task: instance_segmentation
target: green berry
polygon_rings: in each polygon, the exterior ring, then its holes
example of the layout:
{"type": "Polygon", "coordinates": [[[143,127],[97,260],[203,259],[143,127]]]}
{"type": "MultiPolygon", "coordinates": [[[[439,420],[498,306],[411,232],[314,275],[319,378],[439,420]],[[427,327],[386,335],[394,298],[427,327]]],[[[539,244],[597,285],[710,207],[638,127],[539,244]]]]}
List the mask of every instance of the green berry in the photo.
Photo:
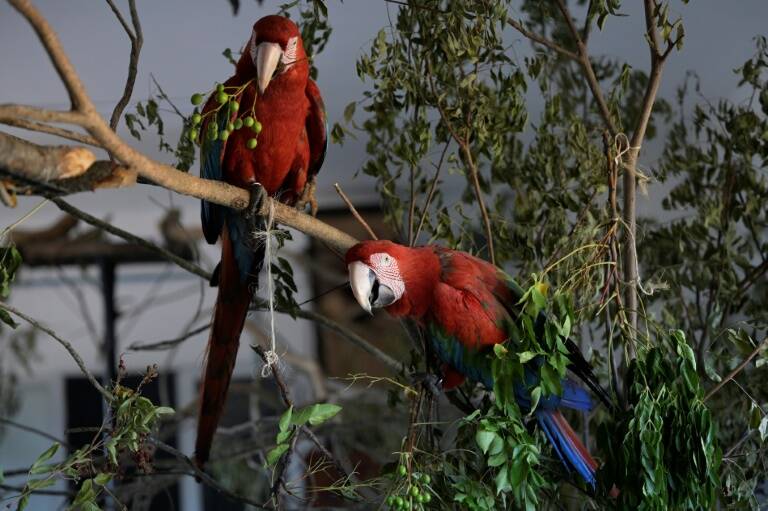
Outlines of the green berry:
{"type": "Polygon", "coordinates": [[[216,91],[219,93],[224,92],[224,85],[222,84],[217,84],[216,91]]]}
{"type": "Polygon", "coordinates": [[[426,492],[420,495],[424,498],[423,502],[425,503],[429,503],[432,499],[432,497],[430,493],[426,492]]]}
{"type": "Polygon", "coordinates": [[[422,503],[423,503],[427,502],[426,497],[427,499],[427,494],[423,493],[420,493],[416,498],[417,502],[422,503]]]}
{"type": "Polygon", "coordinates": [[[253,127],[252,128],[254,132],[258,134],[259,133],[262,131],[262,124],[258,121],[254,121],[253,127]]]}
{"type": "Polygon", "coordinates": [[[188,133],[188,137],[190,141],[194,142],[197,140],[198,136],[198,130],[194,129],[191,129],[188,133]]]}
{"type": "Polygon", "coordinates": [[[248,116],[244,119],[243,124],[244,126],[249,128],[253,126],[255,121],[254,122],[254,118],[250,116],[248,116]]]}
{"type": "Polygon", "coordinates": [[[203,96],[198,93],[196,93],[191,96],[191,103],[196,106],[201,104],[203,100],[203,96]]]}
{"type": "Polygon", "coordinates": [[[227,130],[221,130],[219,137],[222,141],[226,141],[228,139],[230,132],[227,130]]]}
{"type": "Polygon", "coordinates": [[[229,105],[230,110],[233,112],[234,112],[238,111],[240,106],[238,102],[234,100],[232,100],[229,105]]]}
{"type": "Polygon", "coordinates": [[[226,127],[226,130],[229,131],[234,131],[235,129],[235,124],[231,122],[229,122],[226,127]]]}
{"type": "Polygon", "coordinates": [[[235,120],[234,125],[234,129],[238,130],[242,128],[243,124],[243,120],[239,118],[235,120]]]}
{"type": "Polygon", "coordinates": [[[416,486],[411,486],[410,489],[410,494],[415,497],[417,497],[420,493],[419,488],[416,486]]]}
{"type": "Polygon", "coordinates": [[[395,504],[395,496],[393,495],[389,495],[386,500],[386,504],[391,507],[392,506],[395,504]]]}
{"type": "Polygon", "coordinates": [[[228,94],[222,91],[217,94],[216,99],[218,103],[223,104],[227,102],[229,98],[228,94]]]}
{"type": "Polygon", "coordinates": [[[201,123],[202,119],[202,118],[201,114],[197,113],[194,113],[191,119],[193,125],[195,126],[201,123]]]}
{"type": "Polygon", "coordinates": [[[395,505],[400,508],[401,507],[405,504],[405,502],[403,498],[399,496],[395,498],[395,505]]]}
{"type": "Polygon", "coordinates": [[[407,470],[405,466],[401,465],[399,465],[397,471],[398,469],[398,473],[401,477],[405,477],[407,474],[407,470]]]}
{"type": "Polygon", "coordinates": [[[421,480],[423,483],[427,485],[430,484],[431,480],[431,479],[430,475],[426,474],[423,474],[421,480]]]}
{"type": "Polygon", "coordinates": [[[258,143],[257,139],[256,138],[252,138],[248,140],[246,144],[249,149],[255,149],[258,143]]]}
{"type": "Polygon", "coordinates": [[[213,141],[217,139],[218,137],[218,132],[215,130],[209,130],[208,137],[209,140],[213,141]]]}

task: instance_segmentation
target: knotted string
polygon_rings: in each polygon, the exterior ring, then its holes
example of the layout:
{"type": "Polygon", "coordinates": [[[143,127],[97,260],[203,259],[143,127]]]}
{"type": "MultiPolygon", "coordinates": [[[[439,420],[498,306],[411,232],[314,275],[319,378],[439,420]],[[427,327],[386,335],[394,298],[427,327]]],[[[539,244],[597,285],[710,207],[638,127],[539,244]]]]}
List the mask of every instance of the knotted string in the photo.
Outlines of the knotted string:
{"type": "Polygon", "coordinates": [[[276,349],[275,317],[273,289],[272,262],[273,253],[272,250],[272,231],[274,220],[274,202],[270,200],[266,227],[263,233],[254,233],[258,236],[263,235],[265,246],[265,257],[264,264],[266,265],[267,287],[268,300],[270,349],[264,353],[265,361],[261,371],[261,376],[265,378],[270,376],[272,372],[272,366],[280,361],[276,349]]]}

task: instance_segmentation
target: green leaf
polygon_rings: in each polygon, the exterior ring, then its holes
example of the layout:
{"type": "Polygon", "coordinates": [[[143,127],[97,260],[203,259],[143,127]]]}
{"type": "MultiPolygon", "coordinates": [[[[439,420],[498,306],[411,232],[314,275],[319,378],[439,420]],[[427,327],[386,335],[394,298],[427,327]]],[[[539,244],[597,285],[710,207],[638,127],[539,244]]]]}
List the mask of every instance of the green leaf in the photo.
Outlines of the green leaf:
{"type": "Polygon", "coordinates": [[[527,351],[520,353],[518,356],[520,363],[524,364],[535,358],[537,354],[531,351],[527,351]]]}
{"type": "Polygon", "coordinates": [[[60,446],[59,442],[55,443],[40,455],[33,464],[30,469],[30,473],[35,473],[34,471],[39,468],[48,460],[55,455],[60,446]]]}
{"type": "Polygon", "coordinates": [[[291,423],[292,412],[293,410],[293,406],[290,406],[283,414],[280,419],[278,424],[280,432],[286,432],[291,423]]]}
{"type": "Polygon", "coordinates": [[[170,407],[160,406],[160,407],[155,407],[154,412],[157,416],[164,415],[171,415],[175,413],[174,409],[170,407]]]}
{"type": "Polygon", "coordinates": [[[490,446],[496,436],[497,436],[495,432],[479,430],[475,436],[475,440],[478,445],[483,453],[483,455],[487,453],[490,446]]]}
{"type": "Polygon", "coordinates": [[[342,408],[336,404],[324,403],[319,403],[304,408],[293,414],[291,421],[292,425],[301,426],[307,423],[313,426],[321,424],[336,415],[342,408]]]}
{"type": "Polygon", "coordinates": [[[268,453],[266,457],[266,463],[268,467],[274,466],[283,454],[287,451],[289,447],[289,443],[282,443],[284,444],[279,444],[268,453]]]}
{"type": "Polygon", "coordinates": [[[112,474],[106,473],[98,473],[94,479],[94,482],[98,485],[104,486],[110,482],[112,478],[112,474]]]}

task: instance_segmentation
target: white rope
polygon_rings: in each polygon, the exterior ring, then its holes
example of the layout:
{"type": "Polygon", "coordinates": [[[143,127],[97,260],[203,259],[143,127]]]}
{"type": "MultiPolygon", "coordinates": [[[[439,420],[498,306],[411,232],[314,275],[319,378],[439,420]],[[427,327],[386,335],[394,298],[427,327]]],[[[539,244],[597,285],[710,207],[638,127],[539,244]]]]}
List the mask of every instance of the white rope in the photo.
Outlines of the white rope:
{"type": "Polygon", "coordinates": [[[261,371],[261,376],[264,378],[271,376],[273,364],[277,364],[279,360],[276,350],[275,318],[273,288],[272,265],[272,229],[274,221],[274,202],[269,200],[269,211],[266,228],[264,233],[265,243],[265,260],[267,279],[267,292],[268,296],[270,349],[265,352],[265,363],[261,371]]]}

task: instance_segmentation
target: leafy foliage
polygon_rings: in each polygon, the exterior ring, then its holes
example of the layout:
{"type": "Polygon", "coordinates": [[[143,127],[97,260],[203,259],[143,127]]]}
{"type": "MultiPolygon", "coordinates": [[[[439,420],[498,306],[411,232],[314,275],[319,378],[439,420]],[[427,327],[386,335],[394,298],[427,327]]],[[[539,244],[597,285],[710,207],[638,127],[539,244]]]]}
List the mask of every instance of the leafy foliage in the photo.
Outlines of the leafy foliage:
{"type": "Polygon", "coordinates": [[[600,440],[606,460],[603,472],[607,486],[615,485],[620,491],[618,504],[620,509],[662,510],[671,509],[710,509],[715,504],[719,483],[720,450],[717,446],[717,428],[703,399],[704,395],[693,352],[681,331],[672,331],[655,346],[642,349],[637,358],[631,362],[626,378],[627,409],[611,421],[601,425],[600,440]]]}

